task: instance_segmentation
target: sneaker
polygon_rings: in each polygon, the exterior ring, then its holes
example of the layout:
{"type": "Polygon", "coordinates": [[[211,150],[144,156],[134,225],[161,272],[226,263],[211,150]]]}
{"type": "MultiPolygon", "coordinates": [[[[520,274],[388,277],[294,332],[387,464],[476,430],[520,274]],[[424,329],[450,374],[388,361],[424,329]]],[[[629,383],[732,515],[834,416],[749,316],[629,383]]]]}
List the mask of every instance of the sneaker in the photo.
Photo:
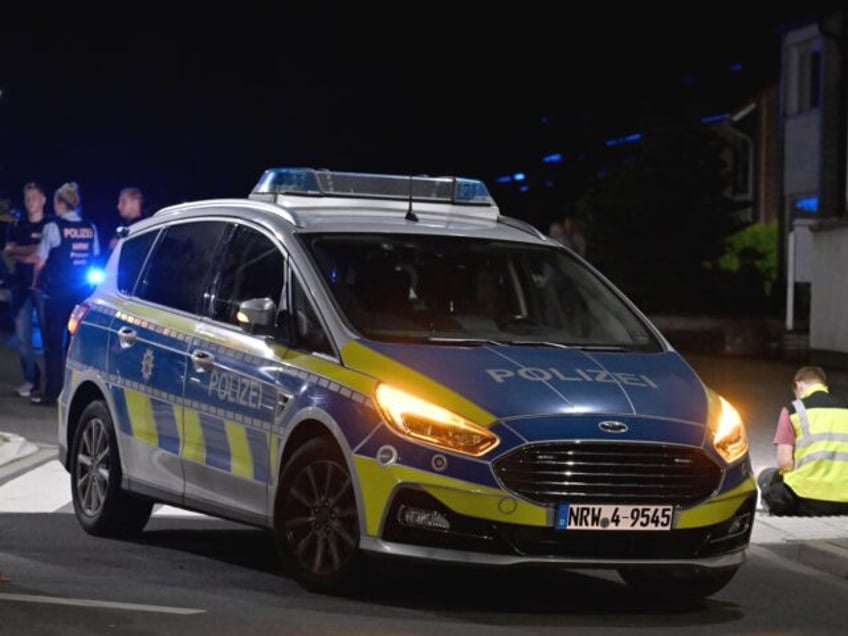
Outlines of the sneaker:
{"type": "Polygon", "coordinates": [[[56,406],[57,404],[56,400],[52,400],[42,395],[38,395],[31,398],[31,404],[41,406],[56,406]]]}
{"type": "Polygon", "coordinates": [[[35,385],[31,382],[25,382],[17,388],[16,392],[18,396],[23,397],[30,397],[32,394],[35,385]]]}

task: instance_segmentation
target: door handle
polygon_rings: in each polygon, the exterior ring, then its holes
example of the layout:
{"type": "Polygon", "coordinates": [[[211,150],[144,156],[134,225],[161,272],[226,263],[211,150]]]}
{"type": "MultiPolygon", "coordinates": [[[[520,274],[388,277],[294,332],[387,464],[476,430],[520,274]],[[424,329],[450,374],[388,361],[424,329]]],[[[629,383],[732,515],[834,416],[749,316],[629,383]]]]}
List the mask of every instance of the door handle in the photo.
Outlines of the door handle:
{"type": "Polygon", "coordinates": [[[137,341],[137,331],[127,326],[122,326],[117,331],[118,338],[120,346],[123,350],[131,346],[137,341]]]}
{"type": "Polygon", "coordinates": [[[199,373],[211,370],[214,364],[214,356],[210,353],[206,351],[198,349],[191,353],[191,358],[195,371],[199,373]]]}

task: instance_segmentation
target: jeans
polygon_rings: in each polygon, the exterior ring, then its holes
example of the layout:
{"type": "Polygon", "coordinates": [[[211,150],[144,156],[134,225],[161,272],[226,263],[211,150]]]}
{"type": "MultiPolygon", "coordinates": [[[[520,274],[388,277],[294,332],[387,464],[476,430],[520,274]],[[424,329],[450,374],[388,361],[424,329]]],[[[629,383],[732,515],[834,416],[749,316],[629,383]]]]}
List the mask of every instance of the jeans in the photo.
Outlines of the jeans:
{"type": "Polygon", "coordinates": [[[33,384],[36,389],[40,386],[41,374],[37,359],[37,355],[33,340],[33,316],[37,319],[38,329],[43,332],[44,317],[43,310],[43,304],[40,292],[31,289],[15,290],[14,296],[16,305],[15,317],[15,332],[18,343],[20,362],[24,380],[33,384]]]}

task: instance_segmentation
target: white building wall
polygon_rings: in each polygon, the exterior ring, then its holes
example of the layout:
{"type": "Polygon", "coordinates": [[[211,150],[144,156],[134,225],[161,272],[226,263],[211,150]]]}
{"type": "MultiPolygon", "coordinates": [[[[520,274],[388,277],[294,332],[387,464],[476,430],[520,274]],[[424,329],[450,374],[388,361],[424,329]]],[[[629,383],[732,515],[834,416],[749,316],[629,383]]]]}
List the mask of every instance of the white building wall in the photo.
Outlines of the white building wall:
{"type": "Polygon", "coordinates": [[[812,264],[813,270],[811,290],[810,349],[842,353],[848,353],[848,277],[845,272],[848,265],[848,222],[834,222],[834,224],[824,224],[811,233],[813,253],[812,264]]]}
{"type": "Polygon", "coordinates": [[[789,117],[785,121],[784,194],[791,198],[794,195],[804,195],[818,192],[819,186],[821,150],[820,142],[821,136],[821,111],[815,110],[789,117]]]}

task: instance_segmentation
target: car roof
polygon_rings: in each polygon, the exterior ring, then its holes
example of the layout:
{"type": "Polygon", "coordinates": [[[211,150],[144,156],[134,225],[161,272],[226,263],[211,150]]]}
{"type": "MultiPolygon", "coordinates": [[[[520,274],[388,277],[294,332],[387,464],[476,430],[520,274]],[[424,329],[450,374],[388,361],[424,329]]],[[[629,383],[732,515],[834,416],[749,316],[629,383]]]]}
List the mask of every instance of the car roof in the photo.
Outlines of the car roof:
{"type": "Polygon", "coordinates": [[[211,199],[178,204],[161,209],[151,219],[153,223],[200,216],[220,211],[258,221],[261,217],[277,226],[287,226],[291,232],[380,232],[474,236],[533,242],[550,242],[548,238],[533,226],[523,221],[502,215],[482,181],[455,177],[431,177],[321,171],[305,168],[277,168],[267,170],[247,198],[211,199]]]}

